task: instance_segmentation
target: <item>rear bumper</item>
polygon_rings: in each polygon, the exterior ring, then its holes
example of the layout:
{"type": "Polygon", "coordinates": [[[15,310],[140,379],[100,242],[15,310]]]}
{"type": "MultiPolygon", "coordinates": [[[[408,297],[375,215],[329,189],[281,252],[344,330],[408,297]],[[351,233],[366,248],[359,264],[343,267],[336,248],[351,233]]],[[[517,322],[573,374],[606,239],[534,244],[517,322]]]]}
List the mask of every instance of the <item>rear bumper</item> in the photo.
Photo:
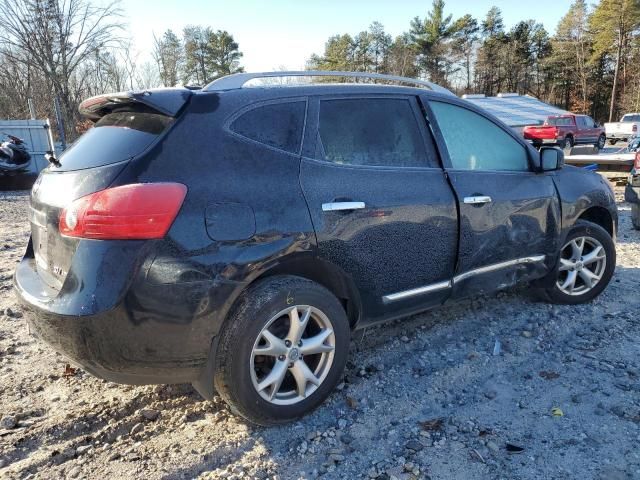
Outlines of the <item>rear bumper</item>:
{"type": "MultiPolygon", "coordinates": [[[[98,298],[97,304],[111,305],[103,309],[70,300],[79,298],[77,291],[67,296],[63,290],[56,293],[47,288],[38,275],[32,258],[27,257],[18,265],[14,278],[14,286],[32,332],[55,349],[92,374],[103,379],[120,383],[138,384],[179,383],[195,381],[206,364],[212,340],[217,333],[235,292],[242,287],[238,282],[220,281],[203,281],[175,284],[151,284],[143,279],[133,281],[123,296],[110,302],[98,298]]],[[[92,292],[88,297],[95,297],[99,292],[92,292]]],[[[103,289],[113,292],[118,289],[103,289]]]]}
{"type": "Polygon", "coordinates": [[[543,146],[541,145],[550,146],[558,146],[561,142],[562,141],[556,138],[547,139],[543,139],[537,138],[533,139],[529,138],[528,140],[532,142],[534,146],[543,146]]]}

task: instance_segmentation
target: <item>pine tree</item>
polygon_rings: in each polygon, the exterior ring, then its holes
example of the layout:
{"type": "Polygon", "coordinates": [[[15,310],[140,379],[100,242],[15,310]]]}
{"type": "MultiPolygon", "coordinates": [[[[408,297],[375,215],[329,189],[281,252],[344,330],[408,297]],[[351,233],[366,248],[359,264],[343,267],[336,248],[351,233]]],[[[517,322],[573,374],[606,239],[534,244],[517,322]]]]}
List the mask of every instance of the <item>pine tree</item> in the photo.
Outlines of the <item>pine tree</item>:
{"type": "Polygon", "coordinates": [[[243,55],[240,51],[238,43],[234,40],[233,36],[226,31],[219,30],[209,37],[208,46],[207,68],[211,76],[211,80],[227,75],[243,72],[244,70],[240,65],[240,60],[243,55]]]}
{"type": "MultiPolygon", "coordinates": [[[[588,21],[594,36],[593,54],[592,59],[596,61],[602,57],[609,59],[613,65],[613,75],[609,113],[609,121],[612,121],[616,112],[615,106],[618,98],[621,68],[629,57],[631,42],[634,35],[638,35],[638,29],[640,29],[640,0],[601,0],[588,21]]],[[[626,87],[626,72],[623,72],[622,84],[626,87]]]]}
{"type": "Polygon", "coordinates": [[[178,37],[173,31],[169,29],[159,38],[154,38],[154,46],[153,55],[158,67],[161,83],[167,87],[172,87],[177,85],[179,81],[183,65],[184,57],[184,52],[182,43],[178,37]]]}
{"type": "Polygon", "coordinates": [[[475,46],[479,38],[478,33],[480,29],[476,19],[468,14],[456,20],[453,26],[454,31],[452,49],[454,54],[460,57],[460,62],[465,73],[466,85],[466,92],[471,92],[472,72],[472,59],[475,46]]]}
{"type": "Polygon", "coordinates": [[[450,55],[451,49],[451,39],[456,31],[452,21],[452,15],[444,16],[444,10],[445,4],[444,0],[433,0],[432,8],[424,19],[415,16],[411,23],[410,33],[418,51],[418,63],[426,73],[430,80],[441,85],[448,85],[448,77],[451,72],[453,62],[450,55]]]}

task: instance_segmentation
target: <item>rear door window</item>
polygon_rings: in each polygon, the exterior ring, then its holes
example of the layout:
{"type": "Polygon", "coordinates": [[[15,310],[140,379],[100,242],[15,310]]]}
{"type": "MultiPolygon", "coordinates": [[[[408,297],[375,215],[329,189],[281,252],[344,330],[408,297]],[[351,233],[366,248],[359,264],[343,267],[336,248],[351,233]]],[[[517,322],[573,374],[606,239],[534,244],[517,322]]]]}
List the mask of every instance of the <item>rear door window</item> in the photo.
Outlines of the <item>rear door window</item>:
{"type": "Polygon", "coordinates": [[[316,158],[334,163],[348,165],[402,167],[422,167],[437,166],[433,148],[428,158],[417,119],[409,99],[405,98],[352,98],[350,99],[329,99],[320,101],[319,128],[319,139],[316,158]]]}
{"type": "Polygon", "coordinates": [[[158,113],[138,112],[114,112],[106,115],[70,146],[59,159],[61,166],[56,168],[56,171],[70,171],[104,166],[129,159],[141,153],[169,127],[174,119],[158,113]]]}
{"type": "Polygon", "coordinates": [[[558,126],[570,126],[574,125],[573,120],[569,117],[556,117],[554,118],[549,118],[546,123],[547,125],[558,126]]]}
{"type": "Polygon", "coordinates": [[[581,116],[580,117],[576,117],[577,119],[578,127],[583,128],[581,129],[589,128],[587,117],[581,116]]]}
{"type": "Polygon", "coordinates": [[[231,121],[230,130],[239,135],[262,144],[296,154],[300,152],[306,108],[306,100],[272,103],[250,109],[231,121]]]}

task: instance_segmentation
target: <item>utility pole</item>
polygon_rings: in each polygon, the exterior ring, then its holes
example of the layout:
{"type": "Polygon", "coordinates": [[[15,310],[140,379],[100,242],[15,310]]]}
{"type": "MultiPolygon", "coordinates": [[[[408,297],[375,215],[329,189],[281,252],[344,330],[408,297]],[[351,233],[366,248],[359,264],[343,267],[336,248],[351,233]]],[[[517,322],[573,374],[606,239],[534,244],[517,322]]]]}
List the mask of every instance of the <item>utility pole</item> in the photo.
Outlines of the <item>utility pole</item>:
{"type": "Polygon", "coordinates": [[[28,107],[30,115],[30,119],[32,120],[36,120],[36,115],[33,101],[32,97],[27,99],[28,103],[28,107]]]}
{"type": "Polygon", "coordinates": [[[54,105],[55,109],[56,119],[61,146],[63,152],[66,148],[66,139],[65,134],[64,121],[61,110],[60,106],[59,97],[55,95],[54,100],[54,105]]]}

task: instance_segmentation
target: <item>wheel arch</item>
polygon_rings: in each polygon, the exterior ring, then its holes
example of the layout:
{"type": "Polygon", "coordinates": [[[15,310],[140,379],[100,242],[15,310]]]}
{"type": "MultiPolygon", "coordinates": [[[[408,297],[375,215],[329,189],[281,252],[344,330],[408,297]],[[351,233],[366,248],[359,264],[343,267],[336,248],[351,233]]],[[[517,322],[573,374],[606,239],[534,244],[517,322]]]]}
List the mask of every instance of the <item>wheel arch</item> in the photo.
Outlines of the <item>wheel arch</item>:
{"type": "Polygon", "coordinates": [[[591,222],[596,224],[600,226],[606,230],[613,239],[615,236],[613,219],[610,213],[606,208],[599,206],[592,206],[585,210],[578,218],[578,220],[583,220],[591,222]]]}
{"type": "Polygon", "coordinates": [[[257,282],[276,275],[288,275],[302,277],[320,284],[334,294],[343,306],[352,329],[358,324],[362,311],[362,307],[359,293],[351,277],[339,267],[314,255],[291,255],[280,259],[278,263],[260,273],[247,287],[248,288],[257,282]]]}

